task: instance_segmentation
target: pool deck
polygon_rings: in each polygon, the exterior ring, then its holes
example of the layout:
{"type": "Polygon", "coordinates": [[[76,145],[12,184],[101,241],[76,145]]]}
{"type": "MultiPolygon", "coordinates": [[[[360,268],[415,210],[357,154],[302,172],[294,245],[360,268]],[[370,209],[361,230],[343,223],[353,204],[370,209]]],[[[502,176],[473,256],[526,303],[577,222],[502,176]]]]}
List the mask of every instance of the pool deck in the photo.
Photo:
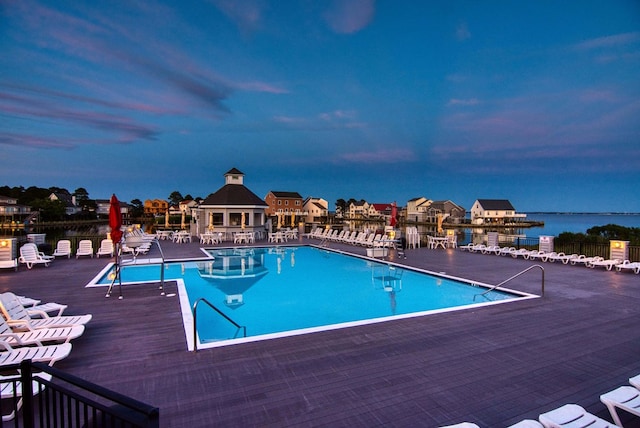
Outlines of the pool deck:
{"type": "MultiPolygon", "coordinates": [[[[498,283],[536,263],[545,267],[545,297],[503,304],[311,334],[191,352],[187,351],[178,296],[161,296],[156,285],[124,286],[124,299],[105,298],[106,289],[84,287],[111,259],[58,259],[48,268],[0,270],[0,290],[70,305],[67,314],[93,313],[84,335],[74,341],[72,354],[55,367],[160,408],[161,427],[331,426],[336,427],[434,427],[468,421],[483,427],[503,427],[572,402],[610,421],[609,413],[598,396],[628,382],[628,378],[640,373],[640,275],[464,252],[460,250],[424,249],[408,249],[402,264],[491,284],[498,283]]],[[[199,243],[181,244],[160,241],[166,258],[202,257],[199,243]]],[[[535,268],[508,284],[510,288],[540,295],[541,271],[535,268]]],[[[365,255],[365,248],[332,243],[330,247],[365,255]]],[[[640,418],[624,414],[625,427],[640,427],[640,418]]],[[[176,292],[175,281],[165,284],[168,295],[176,292]]],[[[159,253],[154,244],[150,258],[159,253]]]]}

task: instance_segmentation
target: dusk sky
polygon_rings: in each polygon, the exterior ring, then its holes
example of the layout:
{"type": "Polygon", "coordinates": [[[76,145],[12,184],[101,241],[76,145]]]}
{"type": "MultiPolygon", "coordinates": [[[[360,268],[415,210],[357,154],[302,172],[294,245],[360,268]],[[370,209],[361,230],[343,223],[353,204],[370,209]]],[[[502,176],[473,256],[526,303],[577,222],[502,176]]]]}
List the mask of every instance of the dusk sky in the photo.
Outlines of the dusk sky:
{"type": "Polygon", "coordinates": [[[409,199],[422,196],[435,200],[450,199],[469,210],[476,199],[509,199],[518,211],[605,211],[640,212],[640,1],[398,1],[350,0],[68,1],[0,0],[0,146],[1,154],[0,185],[77,188],[84,187],[93,199],[107,199],[114,192],[121,200],[167,198],[172,191],[204,197],[223,186],[225,172],[234,167],[245,173],[245,185],[263,199],[270,190],[291,191],[328,200],[332,210],[338,198],[405,205],[409,199]]]}

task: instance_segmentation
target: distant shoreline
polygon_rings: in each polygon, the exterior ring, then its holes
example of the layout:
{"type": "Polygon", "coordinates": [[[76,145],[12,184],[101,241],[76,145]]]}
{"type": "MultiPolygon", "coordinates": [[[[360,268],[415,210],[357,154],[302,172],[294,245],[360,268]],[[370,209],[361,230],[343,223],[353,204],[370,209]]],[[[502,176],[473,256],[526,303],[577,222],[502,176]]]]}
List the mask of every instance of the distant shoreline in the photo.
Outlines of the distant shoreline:
{"type": "Polygon", "coordinates": [[[640,212],[546,212],[538,211],[536,212],[523,212],[528,215],[531,214],[541,214],[550,215],[548,214],[557,215],[629,215],[631,216],[640,215],[640,212]]]}

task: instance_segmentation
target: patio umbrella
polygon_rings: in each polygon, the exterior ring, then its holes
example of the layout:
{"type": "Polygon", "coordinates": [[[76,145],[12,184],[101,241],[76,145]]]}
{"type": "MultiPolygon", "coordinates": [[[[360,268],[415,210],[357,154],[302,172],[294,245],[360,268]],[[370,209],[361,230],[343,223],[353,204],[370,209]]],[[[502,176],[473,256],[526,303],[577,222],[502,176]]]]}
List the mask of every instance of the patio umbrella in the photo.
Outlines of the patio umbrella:
{"type": "Polygon", "coordinates": [[[390,226],[395,227],[395,226],[397,222],[396,216],[397,218],[397,206],[395,201],[391,206],[391,211],[390,226]]]}
{"type": "Polygon", "coordinates": [[[109,219],[109,225],[111,229],[110,236],[114,244],[118,244],[122,237],[122,233],[121,229],[122,223],[122,216],[119,202],[115,194],[113,194],[110,200],[109,219]]]}
{"type": "Polygon", "coordinates": [[[115,281],[118,280],[120,287],[120,293],[119,298],[122,299],[122,292],[120,271],[119,264],[119,247],[122,236],[121,225],[122,227],[122,216],[119,202],[114,193],[110,199],[109,218],[109,225],[111,229],[110,236],[112,241],[115,246],[114,256],[115,258],[115,275],[105,297],[109,297],[111,293],[115,281]]]}
{"type": "Polygon", "coordinates": [[[294,228],[295,226],[295,214],[293,211],[291,214],[291,227],[294,228]]]}
{"type": "Polygon", "coordinates": [[[442,223],[443,225],[443,217],[442,213],[438,213],[437,216],[437,232],[438,234],[442,234],[443,232],[442,223]]]}
{"type": "Polygon", "coordinates": [[[179,228],[183,229],[186,229],[185,220],[185,211],[182,211],[181,222],[181,227],[179,228]]]}
{"type": "Polygon", "coordinates": [[[165,213],[165,228],[169,228],[170,223],[169,222],[169,212],[168,209],[165,213]]]}
{"type": "Polygon", "coordinates": [[[241,228],[244,229],[245,229],[245,212],[242,212],[241,217],[241,228]]]}
{"type": "Polygon", "coordinates": [[[282,226],[282,213],[278,212],[277,215],[278,220],[277,229],[280,229],[282,226]]]}
{"type": "Polygon", "coordinates": [[[210,212],[209,215],[209,222],[208,226],[209,230],[214,230],[213,219],[213,212],[210,212]]]}

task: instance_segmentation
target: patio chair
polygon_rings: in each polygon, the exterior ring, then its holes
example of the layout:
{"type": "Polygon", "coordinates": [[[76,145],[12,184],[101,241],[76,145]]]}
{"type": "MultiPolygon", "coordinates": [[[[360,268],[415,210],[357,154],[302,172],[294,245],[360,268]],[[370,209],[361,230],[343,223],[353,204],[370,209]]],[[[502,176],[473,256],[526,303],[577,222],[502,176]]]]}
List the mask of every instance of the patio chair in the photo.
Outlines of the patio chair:
{"type": "Polygon", "coordinates": [[[604,258],[599,256],[589,257],[584,256],[586,255],[580,255],[576,258],[574,258],[570,260],[570,264],[572,265],[583,264],[584,266],[588,266],[590,262],[591,263],[598,261],[604,260],[604,258]]]}
{"type": "Polygon", "coordinates": [[[630,270],[634,272],[635,274],[639,274],[640,272],[640,263],[638,262],[630,262],[629,260],[625,260],[621,263],[616,265],[615,267],[617,272],[622,272],[622,270],[630,270]]]}
{"type": "Polygon", "coordinates": [[[67,357],[71,353],[72,345],[67,343],[53,345],[37,346],[33,346],[14,348],[5,341],[0,340],[0,367],[10,365],[18,364],[25,360],[31,360],[34,362],[45,362],[52,366],[55,362],[67,357]]]}
{"type": "Polygon", "coordinates": [[[546,256],[546,260],[542,260],[544,261],[548,261],[552,263],[556,261],[560,261],[564,264],[568,264],[571,260],[579,257],[578,254],[573,254],[567,255],[563,252],[557,252],[559,253],[551,252],[553,253],[550,253],[546,256]]]}
{"type": "Polygon", "coordinates": [[[607,271],[611,271],[613,267],[617,265],[622,263],[623,261],[619,259],[609,259],[607,260],[603,259],[601,260],[596,260],[588,263],[587,266],[592,269],[596,267],[605,267],[607,271]]]}
{"type": "MultiPolygon", "coordinates": [[[[2,414],[2,422],[10,421],[14,419],[17,411],[21,409],[23,403],[22,394],[22,384],[19,376],[8,376],[0,375],[0,380],[1,398],[4,400],[13,400],[18,399],[14,406],[8,407],[12,410],[6,414],[2,414]]],[[[39,394],[41,387],[41,383],[33,379],[32,384],[32,389],[33,395],[39,394]]],[[[37,373],[33,375],[46,381],[51,381],[52,375],[48,373],[37,373]]]]}
{"type": "Polygon", "coordinates": [[[89,256],[93,259],[93,248],[92,241],[90,240],[81,240],[78,245],[78,248],[76,253],[76,257],[77,259],[81,256],[89,256]]]}
{"type": "Polygon", "coordinates": [[[55,313],[55,316],[59,316],[63,315],[64,310],[69,306],[53,302],[43,303],[39,300],[34,299],[23,296],[16,296],[20,303],[27,311],[31,316],[36,317],[41,317],[43,312],[50,316],[51,316],[51,313],[55,313]]]}
{"type": "Polygon", "coordinates": [[[613,420],[618,426],[623,427],[617,412],[617,408],[621,409],[640,417],[640,390],[637,389],[631,386],[622,386],[614,390],[600,396],[600,400],[605,404],[609,411],[613,420]]]}
{"type": "Polygon", "coordinates": [[[100,247],[96,253],[96,257],[99,258],[101,254],[102,255],[108,255],[109,257],[113,257],[114,252],[114,248],[113,241],[110,239],[102,239],[100,247]]]}
{"type": "Polygon", "coordinates": [[[20,303],[19,299],[12,292],[6,292],[0,295],[0,310],[10,326],[17,331],[22,331],[43,328],[64,327],[78,325],[83,325],[89,322],[92,318],[92,314],[68,316],[59,316],[51,317],[47,316],[43,318],[33,318],[28,312],[20,303]]]}
{"type": "Polygon", "coordinates": [[[80,325],[69,327],[51,328],[35,329],[22,332],[14,332],[4,318],[0,316],[0,339],[14,347],[34,345],[41,346],[49,342],[63,342],[67,343],[71,340],[81,336],[84,332],[84,326],[80,325]]]}
{"type": "Polygon", "coordinates": [[[70,258],[72,252],[71,245],[71,241],[69,240],[59,240],[57,243],[56,248],[54,251],[53,256],[56,257],[62,257],[67,256],[65,257],[70,258]]]}
{"type": "Polygon", "coordinates": [[[539,415],[539,420],[545,428],[562,428],[566,426],[597,428],[612,428],[617,426],[588,412],[580,406],[575,404],[567,404],[559,408],[539,415]],[[571,425],[567,424],[571,421],[571,425]]]}
{"type": "Polygon", "coordinates": [[[525,419],[513,425],[511,425],[506,428],[544,428],[542,424],[538,421],[529,419],[525,419]]]}
{"type": "Polygon", "coordinates": [[[18,260],[21,263],[26,265],[29,270],[35,265],[39,264],[43,264],[48,267],[53,258],[50,256],[45,256],[42,252],[38,251],[36,244],[32,243],[25,243],[20,249],[20,256],[18,260]]]}

